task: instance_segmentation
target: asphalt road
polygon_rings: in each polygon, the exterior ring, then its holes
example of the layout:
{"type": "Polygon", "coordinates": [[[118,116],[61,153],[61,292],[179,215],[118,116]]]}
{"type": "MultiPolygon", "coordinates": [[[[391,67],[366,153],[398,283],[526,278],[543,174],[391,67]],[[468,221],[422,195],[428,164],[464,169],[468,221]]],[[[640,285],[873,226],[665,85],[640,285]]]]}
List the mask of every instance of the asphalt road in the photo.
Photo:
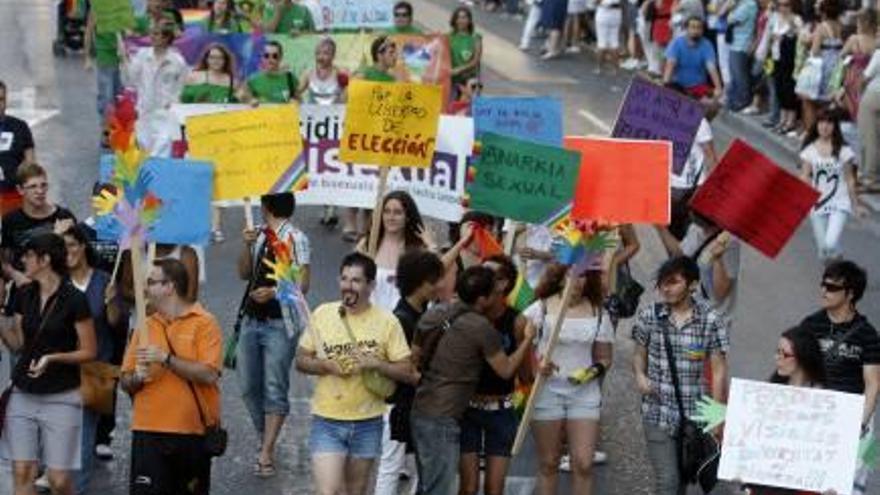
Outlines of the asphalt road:
{"type": "MultiPolygon", "coordinates": [[[[39,161],[50,169],[52,196],[80,216],[88,215],[88,192],[97,175],[97,124],[94,75],[83,70],[81,55],[55,59],[50,52],[54,29],[54,5],[47,0],[0,0],[0,77],[11,89],[10,113],[33,122],[39,161]]],[[[734,376],[763,380],[771,371],[777,335],[815,308],[820,268],[806,223],[776,260],[770,260],[750,249],[744,249],[739,280],[739,297],[730,358],[734,376]]],[[[612,77],[592,75],[593,59],[589,53],[544,63],[516,49],[520,22],[478,12],[477,21],[484,35],[484,65],[486,94],[551,94],[563,99],[567,134],[607,134],[628,81],[625,73],[612,77]]],[[[297,377],[291,395],[293,408],[279,444],[277,477],[262,481],[251,476],[257,444],[232,373],[222,377],[224,420],[231,433],[229,453],[214,464],[213,492],[220,495],[312,493],[306,438],[309,422],[307,381],[297,377]]],[[[609,464],[596,468],[596,494],[650,494],[650,474],[644,452],[637,400],[629,364],[632,348],[627,325],[622,325],[615,348],[615,365],[606,379],[600,445],[609,455],[609,464]]],[[[207,247],[207,283],[202,289],[203,301],[229,332],[243,286],[234,273],[234,261],[239,249],[238,234],[243,223],[241,211],[227,210],[224,214],[227,242],[207,247]]],[[[311,302],[316,303],[336,298],[335,275],[339,258],[351,247],[319,225],[317,208],[301,208],[295,221],[310,237],[314,252],[311,302]]],[[[875,218],[848,226],[843,242],[847,254],[874,274],[861,308],[873,322],[880,322],[877,243],[880,231],[875,218]]],[[[123,399],[119,408],[120,425],[114,445],[118,458],[100,466],[91,493],[113,495],[126,493],[129,407],[123,399]]],[[[662,260],[662,249],[651,228],[639,229],[642,250],[633,263],[637,276],[650,285],[650,275],[662,260]]],[[[416,19],[432,30],[447,30],[448,13],[457,3],[451,0],[415,0],[416,19]]],[[[536,464],[533,452],[528,445],[512,467],[508,493],[531,493],[536,464]]],[[[716,145],[722,152],[734,136],[748,137],[741,128],[716,127],[716,145]]],[[[8,488],[7,471],[0,470],[0,495],[8,488]]],[[[870,493],[880,493],[876,478],[870,485],[870,493]]],[[[0,383],[5,382],[6,364],[0,365],[0,383]]],[[[789,157],[779,156],[776,160],[784,165],[789,157]]]]}

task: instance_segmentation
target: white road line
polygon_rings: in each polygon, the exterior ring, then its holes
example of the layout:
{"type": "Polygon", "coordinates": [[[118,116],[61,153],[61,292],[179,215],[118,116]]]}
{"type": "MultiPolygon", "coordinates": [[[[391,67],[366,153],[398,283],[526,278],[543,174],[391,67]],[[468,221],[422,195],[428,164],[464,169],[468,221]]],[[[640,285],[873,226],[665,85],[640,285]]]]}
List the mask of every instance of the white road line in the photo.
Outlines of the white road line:
{"type": "Polygon", "coordinates": [[[601,119],[594,114],[584,109],[580,109],[578,112],[580,116],[581,116],[585,119],[590,123],[601,130],[602,132],[609,133],[611,132],[612,128],[601,119]]]}

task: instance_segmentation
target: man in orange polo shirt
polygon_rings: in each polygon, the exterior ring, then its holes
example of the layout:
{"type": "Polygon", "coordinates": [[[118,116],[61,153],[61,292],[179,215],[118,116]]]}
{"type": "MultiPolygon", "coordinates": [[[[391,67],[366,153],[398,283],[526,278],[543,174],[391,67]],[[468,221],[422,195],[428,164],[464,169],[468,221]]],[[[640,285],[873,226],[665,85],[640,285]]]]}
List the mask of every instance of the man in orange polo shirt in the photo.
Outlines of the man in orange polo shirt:
{"type": "Polygon", "coordinates": [[[184,266],[179,260],[165,259],[154,263],[147,280],[148,300],[156,311],[147,319],[148,341],[141,341],[140,332],[136,330],[130,341],[123,360],[121,386],[133,397],[132,437],[132,459],[130,479],[130,494],[135,495],[209,494],[211,459],[203,450],[205,426],[218,424],[220,420],[220,392],[218,384],[222,357],[222,333],[214,317],[198,303],[191,303],[186,300],[188,277],[184,266]]]}

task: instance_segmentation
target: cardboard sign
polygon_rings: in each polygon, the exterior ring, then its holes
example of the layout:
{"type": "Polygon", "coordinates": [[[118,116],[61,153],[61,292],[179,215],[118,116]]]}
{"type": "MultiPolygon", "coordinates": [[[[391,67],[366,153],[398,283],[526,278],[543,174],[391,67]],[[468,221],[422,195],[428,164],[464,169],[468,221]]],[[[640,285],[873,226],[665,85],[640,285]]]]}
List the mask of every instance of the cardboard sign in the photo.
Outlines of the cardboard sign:
{"type": "Polygon", "coordinates": [[[841,494],[851,493],[856,465],[861,421],[864,403],[864,396],[819,389],[787,386],[734,378],[731,384],[718,477],[727,480],[739,480],[748,483],[821,493],[832,489],[841,494]]]}
{"type": "Polygon", "coordinates": [[[467,186],[467,191],[470,196],[470,205],[472,209],[515,220],[533,223],[542,223],[554,216],[571,202],[575,181],[577,177],[580,159],[577,153],[560,148],[520,140],[486,132],[482,137],[482,146],[474,167],[475,175],[472,183],[467,186]]]}
{"type": "MultiPolygon", "coordinates": [[[[213,167],[210,163],[188,160],[150,158],[142,166],[140,173],[149,175],[147,191],[153,193],[162,203],[159,215],[149,232],[147,240],[162,243],[203,245],[209,242],[211,230],[210,209],[214,174],[213,167]]],[[[97,217],[95,228],[99,239],[104,240],[118,240],[122,232],[122,225],[111,215],[97,217]]],[[[114,159],[113,155],[103,155],[99,166],[99,181],[110,183],[114,159]]]]}
{"type": "Polygon", "coordinates": [[[393,8],[394,2],[390,0],[318,0],[324,27],[332,29],[347,28],[360,29],[358,28],[390,28],[393,24],[393,8]]]}
{"type": "Polygon", "coordinates": [[[638,223],[669,224],[670,218],[669,171],[672,159],[672,144],[665,141],[643,141],[588,137],[565,137],[565,148],[581,152],[581,166],[574,197],[571,217],[578,220],[595,220],[614,223],[638,223]]]}
{"type": "Polygon", "coordinates": [[[339,158],[349,162],[390,166],[429,167],[433,158],[442,101],[440,86],[403,83],[385,83],[354,80],[348,87],[347,119],[345,123],[339,158]]]}
{"type": "Polygon", "coordinates": [[[108,34],[121,32],[128,29],[132,29],[135,25],[135,19],[133,9],[130,0],[91,0],[91,8],[95,15],[95,28],[98,34],[108,34]]]}
{"type": "Polygon", "coordinates": [[[232,200],[261,195],[270,191],[273,185],[289,168],[302,151],[302,140],[299,134],[291,131],[299,126],[298,106],[294,104],[270,106],[249,110],[194,116],[187,119],[186,124],[190,158],[211,161],[215,166],[214,200],[232,200]]]}
{"type": "Polygon", "coordinates": [[[639,77],[633,77],[623,101],[611,137],[644,140],[654,140],[669,141],[673,143],[673,162],[672,173],[680,175],[685,165],[698,128],[705,111],[700,103],[686,96],[652,83],[639,77]]]}
{"type": "MultiPolygon", "coordinates": [[[[347,207],[370,208],[374,206],[378,181],[378,167],[345,163],[339,158],[340,140],[345,117],[345,106],[302,105],[301,110],[301,130],[305,146],[303,153],[308,173],[308,188],[297,192],[297,201],[301,204],[328,204],[347,207]]],[[[466,117],[441,116],[438,130],[437,143],[430,168],[392,168],[388,180],[388,190],[405,190],[416,200],[422,215],[456,223],[463,214],[461,200],[464,192],[467,164],[473,149],[473,124],[471,119],[466,117]]],[[[276,183],[277,190],[291,190],[294,179],[301,171],[292,167],[288,181],[276,183]]]]}
{"type": "Polygon", "coordinates": [[[737,138],[706,181],[697,191],[691,202],[692,208],[751,245],[769,257],[774,258],[786,244],[819,197],[818,191],[777,165],[742,141],[737,138]]]}
{"type": "Polygon", "coordinates": [[[563,137],[562,112],[562,106],[560,100],[550,97],[479,97],[474,100],[472,112],[478,139],[484,132],[488,132],[553,146],[561,146],[563,137]]]}

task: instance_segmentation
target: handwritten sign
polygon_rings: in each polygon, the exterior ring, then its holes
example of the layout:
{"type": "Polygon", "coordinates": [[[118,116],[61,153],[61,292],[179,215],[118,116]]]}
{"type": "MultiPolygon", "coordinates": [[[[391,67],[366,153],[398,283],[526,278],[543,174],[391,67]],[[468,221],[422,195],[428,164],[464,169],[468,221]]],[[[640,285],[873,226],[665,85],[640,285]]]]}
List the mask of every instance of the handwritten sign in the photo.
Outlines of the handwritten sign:
{"type": "Polygon", "coordinates": [[[405,83],[384,83],[355,80],[348,86],[348,118],[345,123],[340,154],[342,160],[357,163],[394,166],[428,167],[431,163],[435,147],[442,99],[440,87],[405,83]]]}
{"type": "MultiPolygon", "coordinates": [[[[374,207],[378,182],[379,167],[347,163],[339,158],[340,143],[345,117],[345,106],[302,105],[301,110],[301,131],[305,145],[303,153],[307,166],[308,188],[297,192],[297,203],[320,205],[327,204],[347,207],[370,208],[374,207]]],[[[390,170],[387,190],[405,190],[416,200],[422,215],[456,223],[464,212],[460,201],[464,193],[467,164],[473,150],[473,121],[466,117],[440,116],[437,141],[430,167],[422,168],[395,167],[390,170]]],[[[290,190],[297,170],[292,168],[289,181],[278,182],[276,190],[290,190]]]]}
{"type": "Polygon", "coordinates": [[[581,166],[572,208],[572,218],[619,223],[645,223],[668,224],[670,219],[669,172],[672,156],[672,144],[665,141],[644,141],[586,137],[565,137],[565,148],[581,152],[581,166]]]}
{"type": "Polygon", "coordinates": [[[135,18],[131,2],[128,0],[91,0],[91,7],[95,15],[96,24],[95,25],[98,34],[103,34],[116,33],[135,27],[135,18]]]}
{"type": "Polygon", "coordinates": [[[698,190],[691,202],[693,209],[756,248],[770,258],[775,258],[794,233],[801,222],[818,199],[819,193],[801,180],[778,166],[743,141],[736,139],[705,183],[698,190]]]}
{"type": "MultiPolygon", "coordinates": [[[[202,245],[208,243],[211,231],[210,216],[211,195],[213,187],[214,167],[209,163],[189,160],[150,158],[143,165],[140,173],[149,175],[147,190],[155,195],[162,203],[158,218],[149,231],[148,240],[161,243],[202,245]]],[[[95,228],[100,240],[114,240],[119,238],[123,227],[112,215],[98,216],[95,228]]],[[[113,155],[104,155],[101,159],[99,170],[99,181],[106,183],[110,182],[114,159],[113,155]]]]}
{"type": "Polygon", "coordinates": [[[190,157],[213,162],[215,166],[215,177],[214,200],[232,200],[261,195],[271,190],[272,186],[302,152],[302,140],[300,134],[291,131],[299,126],[298,106],[288,105],[271,106],[250,110],[195,116],[188,118],[186,124],[190,157]]]}
{"type": "Polygon", "coordinates": [[[533,223],[543,223],[571,202],[580,159],[577,153],[560,148],[533,143],[486,132],[482,137],[482,144],[479,156],[474,166],[475,174],[473,182],[467,187],[472,209],[515,220],[533,223]]]}
{"type": "Polygon", "coordinates": [[[673,91],[654,84],[642,78],[633,77],[621,107],[611,137],[645,140],[658,140],[673,142],[673,160],[672,173],[679,176],[683,170],[701,120],[704,114],[703,108],[697,101],[673,91]]]}
{"type": "Polygon", "coordinates": [[[821,493],[832,489],[839,493],[851,493],[853,484],[864,401],[864,396],[827,390],[786,386],[733,378],[731,385],[719,470],[719,478],[729,480],[737,479],[749,483],[821,493]]]}
{"type": "Polygon", "coordinates": [[[478,137],[485,132],[490,132],[519,139],[536,142],[553,146],[561,146],[563,137],[562,124],[562,106],[559,99],[547,97],[479,97],[474,100],[472,112],[475,124],[476,133],[478,137]]]}
{"type": "Polygon", "coordinates": [[[319,0],[319,5],[324,26],[331,29],[348,28],[387,28],[393,25],[393,8],[394,2],[390,0],[319,0]]]}

